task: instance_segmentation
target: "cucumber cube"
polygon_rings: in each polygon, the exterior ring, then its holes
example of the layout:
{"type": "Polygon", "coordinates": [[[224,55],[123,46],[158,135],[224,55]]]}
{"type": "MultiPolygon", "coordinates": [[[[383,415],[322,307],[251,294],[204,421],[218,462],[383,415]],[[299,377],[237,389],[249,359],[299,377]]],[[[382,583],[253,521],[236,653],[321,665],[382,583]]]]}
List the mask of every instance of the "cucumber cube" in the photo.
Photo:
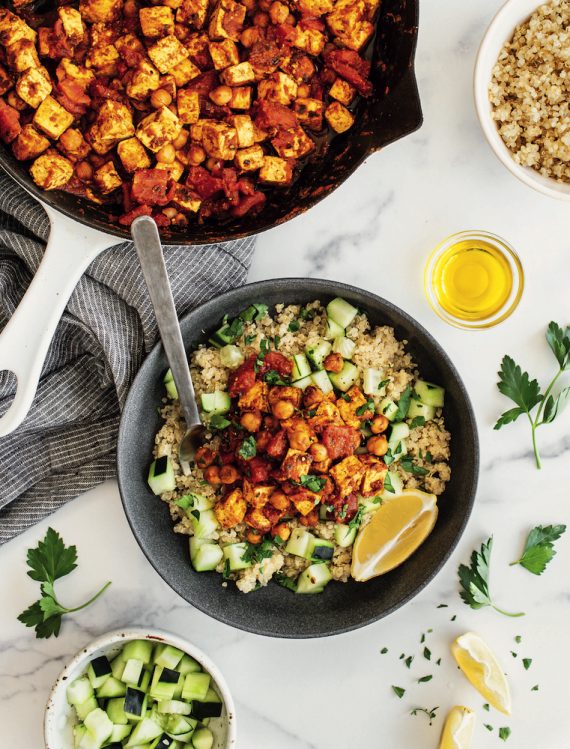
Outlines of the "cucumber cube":
{"type": "Polygon", "coordinates": [[[418,380],[415,385],[414,389],[421,402],[428,406],[432,406],[436,408],[440,408],[444,406],[444,402],[445,392],[444,388],[429,382],[418,380]]]}
{"type": "Polygon", "coordinates": [[[109,738],[109,745],[116,743],[121,743],[131,733],[132,729],[132,725],[114,725],[111,735],[109,738]]]}
{"type": "Polygon", "coordinates": [[[186,701],[195,700],[201,700],[206,697],[210,684],[211,678],[209,674],[205,673],[191,673],[186,676],[182,693],[182,699],[186,701]]]}
{"type": "Polygon", "coordinates": [[[296,528],[293,531],[285,548],[285,552],[291,554],[308,559],[310,558],[312,548],[314,540],[314,536],[309,532],[302,528],[296,528]]]}
{"type": "Polygon", "coordinates": [[[299,354],[294,356],[293,357],[293,368],[291,378],[293,382],[295,382],[304,378],[305,378],[311,374],[311,367],[308,361],[306,356],[303,354],[299,354]]]}
{"type": "Polygon", "coordinates": [[[87,716],[94,710],[98,708],[98,704],[94,694],[84,702],[79,705],[76,705],[75,708],[79,719],[84,721],[87,716]]]}
{"type": "Polygon", "coordinates": [[[203,727],[195,731],[192,740],[192,747],[195,749],[212,749],[214,737],[211,731],[207,728],[203,727]]]}
{"type": "Polygon", "coordinates": [[[338,297],[329,302],[326,308],[327,316],[343,328],[347,328],[352,322],[356,316],[358,311],[357,309],[342,298],[338,297]]]}
{"type": "Polygon", "coordinates": [[[311,594],[321,592],[326,584],[333,578],[329,568],[327,564],[318,563],[311,565],[304,570],[299,576],[297,584],[297,594],[311,594]]]}
{"type": "Polygon", "coordinates": [[[305,353],[307,358],[315,370],[322,370],[324,361],[332,349],[331,343],[326,340],[319,340],[318,342],[306,348],[305,353]]]}
{"type": "Polygon", "coordinates": [[[333,347],[333,352],[338,353],[345,359],[351,359],[354,353],[356,346],[355,342],[345,336],[339,336],[334,340],[333,347]]]}
{"type": "Polygon", "coordinates": [[[231,571],[236,571],[247,568],[251,566],[251,562],[246,561],[242,558],[247,550],[247,545],[244,541],[239,543],[229,544],[223,547],[223,558],[229,561],[229,567],[231,571]]]}
{"type": "Polygon", "coordinates": [[[99,656],[91,661],[87,670],[87,675],[94,689],[96,689],[103,685],[112,673],[110,663],[106,656],[99,656]]]}
{"type": "Polygon", "coordinates": [[[228,412],[231,406],[231,400],[228,392],[216,390],[214,393],[210,393],[202,394],[201,397],[202,408],[206,413],[213,414],[223,414],[228,412]]]}
{"type": "Polygon", "coordinates": [[[124,710],[125,702],[124,698],[113,698],[108,701],[106,709],[107,715],[114,725],[128,725],[128,718],[124,710]]]}
{"type": "Polygon", "coordinates": [[[148,483],[151,490],[156,496],[166,492],[170,492],[176,490],[176,483],[173,466],[169,457],[163,456],[152,462],[149,470],[148,483]]]}
{"type": "Polygon", "coordinates": [[[71,683],[69,685],[66,690],[67,700],[70,705],[75,706],[83,703],[92,696],[93,696],[94,692],[93,688],[88,678],[84,676],[75,680],[71,683]]]}
{"type": "Polygon", "coordinates": [[[180,674],[184,676],[190,673],[200,672],[201,670],[200,664],[194,659],[188,655],[186,653],[177,667],[180,674]]]}
{"type": "Polygon", "coordinates": [[[116,679],[121,680],[126,662],[123,656],[122,652],[111,662],[112,676],[116,679]]]}
{"type": "Polygon", "coordinates": [[[152,658],[153,648],[153,643],[148,640],[131,640],[124,647],[121,656],[125,661],[125,662],[131,659],[135,659],[141,661],[146,665],[150,664],[152,658]]]}
{"type": "Polygon", "coordinates": [[[162,666],[167,669],[175,669],[183,656],[183,651],[170,645],[167,645],[156,658],[155,661],[156,665],[162,666]]]}
{"type": "Polygon", "coordinates": [[[132,732],[126,745],[128,747],[139,746],[152,741],[162,735],[163,730],[160,725],[150,718],[144,718],[136,725],[132,732]]]}
{"type": "Polygon", "coordinates": [[[121,697],[125,695],[126,691],[126,684],[118,680],[111,676],[96,692],[98,699],[103,699],[121,697]]]}
{"type": "Polygon", "coordinates": [[[341,372],[337,373],[331,373],[329,376],[332,383],[337,389],[343,392],[347,392],[355,383],[357,380],[359,375],[359,371],[357,367],[349,361],[345,361],[341,372]]]}
{"type": "Polygon", "coordinates": [[[171,369],[168,369],[165,375],[163,382],[166,390],[167,396],[174,400],[178,400],[178,393],[171,369]]]}
{"type": "Polygon", "coordinates": [[[363,392],[368,395],[375,395],[380,396],[384,394],[385,390],[385,386],[380,387],[380,384],[384,381],[383,371],[379,369],[369,367],[363,370],[363,392]]]}
{"type": "Polygon", "coordinates": [[[198,510],[192,510],[189,515],[193,528],[195,537],[203,539],[210,539],[218,527],[218,522],[215,514],[213,510],[206,510],[202,511],[198,510]]]}
{"type": "Polygon", "coordinates": [[[190,540],[190,547],[191,559],[194,570],[198,572],[211,571],[215,570],[217,566],[223,559],[223,551],[217,542],[209,542],[205,539],[201,539],[193,537],[190,540]]]}
{"type": "Polygon", "coordinates": [[[418,400],[412,399],[410,405],[407,416],[409,420],[418,417],[423,417],[425,422],[435,419],[436,408],[433,406],[427,405],[418,400]]]}
{"type": "Polygon", "coordinates": [[[390,422],[394,419],[396,414],[398,411],[398,407],[396,403],[390,398],[386,397],[380,403],[378,408],[378,412],[386,417],[390,422]]]}
{"type": "Polygon", "coordinates": [[[311,376],[312,384],[318,387],[322,392],[326,394],[330,392],[334,389],[327,372],[323,370],[317,371],[319,372],[314,372],[311,376]]]}
{"type": "Polygon", "coordinates": [[[313,379],[311,375],[304,377],[295,381],[290,384],[295,387],[303,390],[308,386],[313,384],[313,379]]]}
{"type": "Polygon", "coordinates": [[[401,493],[403,489],[403,481],[399,474],[393,471],[389,471],[385,478],[384,489],[381,495],[380,495],[383,500],[389,499],[401,493]]]}
{"type": "Polygon", "coordinates": [[[113,729],[113,724],[106,713],[100,707],[94,710],[85,718],[84,723],[88,733],[92,735],[97,740],[102,744],[109,739],[113,729]]]}
{"type": "Polygon", "coordinates": [[[349,525],[337,523],[334,528],[334,533],[335,543],[342,548],[350,547],[353,544],[356,537],[357,529],[356,527],[349,527],[349,525]]]}
{"type": "Polygon", "coordinates": [[[343,336],[345,332],[344,327],[338,324],[330,318],[327,318],[327,323],[325,332],[324,337],[328,340],[333,340],[339,337],[339,336],[343,336]]]}

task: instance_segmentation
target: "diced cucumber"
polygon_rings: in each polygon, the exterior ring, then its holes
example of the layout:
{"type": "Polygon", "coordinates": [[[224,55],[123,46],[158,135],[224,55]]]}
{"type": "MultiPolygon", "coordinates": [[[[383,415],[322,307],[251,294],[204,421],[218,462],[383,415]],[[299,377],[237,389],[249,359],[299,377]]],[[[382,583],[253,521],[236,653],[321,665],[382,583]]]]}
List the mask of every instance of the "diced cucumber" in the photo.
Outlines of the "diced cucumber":
{"type": "Polygon", "coordinates": [[[151,672],[149,669],[145,669],[142,673],[139,681],[138,688],[146,692],[149,687],[151,679],[151,672]]]}
{"type": "Polygon", "coordinates": [[[380,388],[380,384],[384,381],[383,371],[376,368],[369,367],[364,369],[363,374],[363,392],[368,395],[373,395],[382,396],[385,391],[385,385],[380,388]]]}
{"type": "Polygon", "coordinates": [[[171,670],[176,669],[183,656],[183,651],[170,645],[166,645],[155,659],[155,664],[171,670]]]}
{"type": "Polygon", "coordinates": [[[160,665],[156,665],[153,674],[149,692],[150,696],[156,700],[173,699],[180,677],[179,673],[172,669],[160,665]]]}
{"type": "Polygon", "coordinates": [[[326,329],[324,335],[327,340],[333,340],[339,337],[344,335],[345,329],[333,320],[327,317],[326,329]]]}
{"type": "Polygon", "coordinates": [[[75,680],[68,685],[66,692],[67,700],[70,705],[75,706],[83,703],[88,699],[93,696],[94,692],[93,688],[89,680],[86,676],[84,676],[75,680]]]}
{"type": "Polygon", "coordinates": [[[358,310],[344,299],[338,297],[329,302],[326,308],[327,316],[343,328],[347,328],[353,321],[357,314],[358,310]]]}
{"type": "Polygon", "coordinates": [[[261,319],[265,317],[268,313],[268,308],[266,304],[256,303],[251,305],[245,310],[241,312],[238,316],[240,319],[246,322],[256,321],[261,319]]]}
{"type": "Polygon", "coordinates": [[[398,411],[398,407],[396,403],[390,398],[386,397],[379,403],[378,413],[385,416],[391,422],[394,418],[398,411]]]}
{"type": "Polygon", "coordinates": [[[206,510],[202,511],[196,510],[192,510],[189,515],[193,528],[195,536],[207,539],[211,538],[218,528],[218,522],[215,514],[213,510],[206,510]]]}
{"type": "Polygon", "coordinates": [[[97,708],[89,713],[84,720],[84,724],[89,734],[95,739],[100,742],[100,747],[110,736],[113,729],[113,724],[110,720],[106,712],[100,708],[97,708]]]}
{"type": "Polygon", "coordinates": [[[321,339],[313,345],[309,346],[304,350],[307,358],[315,370],[323,370],[323,363],[325,359],[331,351],[332,347],[330,342],[326,340],[321,339]]]}
{"type": "Polygon", "coordinates": [[[203,539],[192,537],[190,540],[190,554],[193,568],[198,572],[211,571],[215,569],[223,557],[223,552],[219,544],[203,539]]]}
{"type": "Polygon", "coordinates": [[[343,369],[338,373],[330,373],[329,376],[332,383],[339,391],[346,392],[354,385],[358,378],[359,372],[358,368],[352,363],[348,361],[344,361],[343,369]]]}
{"type": "Polygon", "coordinates": [[[173,466],[169,457],[163,456],[153,461],[150,466],[148,478],[148,483],[151,490],[155,495],[160,495],[166,492],[170,492],[176,490],[176,481],[173,466]]]}
{"type": "MultiPolygon", "coordinates": [[[[126,684],[118,680],[111,676],[107,680],[96,692],[98,699],[104,699],[122,697],[126,694],[126,684]]],[[[138,686],[136,683],[132,686],[138,686]]]]}
{"type": "Polygon", "coordinates": [[[407,450],[406,439],[401,440],[391,444],[389,442],[389,447],[394,461],[399,460],[407,454],[407,450]]]}
{"type": "Polygon", "coordinates": [[[189,673],[192,673],[201,671],[200,664],[193,658],[186,654],[185,654],[182,659],[180,663],[178,664],[177,669],[181,675],[185,676],[189,673]]]}
{"type": "Polygon", "coordinates": [[[222,364],[230,369],[234,369],[240,366],[244,361],[244,355],[237,346],[229,344],[220,349],[220,359],[222,364]]]}
{"type": "Polygon", "coordinates": [[[311,545],[308,550],[310,559],[315,561],[324,560],[328,561],[333,558],[334,550],[334,544],[330,541],[314,537],[311,545]]]}
{"type": "Polygon", "coordinates": [[[151,663],[153,648],[153,644],[148,640],[134,640],[127,642],[122,651],[121,656],[125,661],[132,659],[138,660],[147,665],[151,663]]]}
{"type": "Polygon", "coordinates": [[[82,737],[78,745],[78,749],[100,749],[102,745],[99,739],[91,734],[89,731],[85,730],[85,732],[82,737]]]}
{"type": "Polygon", "coordinates": [[[99,656],[91,661],[87,670],[87,675],[91,684],[94,689],[101,687],[110,676],[112,672],[110,663],[106,656],[99,656]]]}
{"type": "Polygon", "coordinates": [[[399,422],[397,423],[393,423],[391,427],[390,434],[388,442],[389,446],[395,445],[402,440],[407,438],[410,433],[409,425],[404,422],[399,422]]]}
{"type": "MultiPolygon", "coordinates": [[[[175,688],[173,695],[173,699],[178,700],[181,698],[184,682],[185,676],[181,674],[175,688]]],[[[176,669],[180,674],[180,663],[176,669]]]]}
{"type": "Polygon", "coordinates": [[[356,347],[356,343],[350,339],[344,336],[339,336],[334,340],[333,345],[333,351],[340,354],[343,358],[348,360],[352,358],[354,351],[356,347]]]}
{"type": "Polygon", "coordinates": [[[165,728],[167,734],[178,741],[186,742],[190,740],[195,729],[198,723],[196,719],[188,716],[171,715],[167,720],[165,728]]]}
{"type": "Polygon", "coordinates": [[[311,374],[311,367],[305,354],[298,354],[293,357],[293,368],[291,378],[293,383],[303,379],[311,374]]]}
{"type": "Polygon", "coordinates": [[[312,534],[303,528],[295,528],[292,532],[285,548],[285,552],[291,554],[308,559],[310,555],[314,538],[312,534]]]}
{"type": "Polygon", "coordinates": [[[428,406],[432,406],[436,408],[440,408],[444,406],[445,389],[439,386],[422,380],[418,380],[415,385],[414,389],[421,402],[428,406]]]}
{"type": "Polygon", "coordinates": [[[86,727],[82,723],[78,723],[73,726],[74,749],[79,749],[81,742],[87,731],[86,727]]]}
{"type": "Polygon", "coordinates": [[[114,725],[126,725],[128,722],[128,718],[124,710],[125,701],[124,698],[115,698],[109,700],[106,707],[107,715],[114,725]]]}
{"type": "Polygon", "coordinates": [[[380,495],[383,500],[389,499],[401,493],[403,489],[403,481],[399,474],[393,471],[389,471],[385,478],[384,485],[384,489],[381,495],[380,495]]]}
{"type": "Polygon", "coordinates": [[[115,657],[111,663],[112,674],[114,678],[120,680],[122,676],[126,662],[121,651],[121,653],[116,657],[115,657]]]}
{"type": "Polygon", "coordinates": [[[332,579],[332,575],[327,564],[319,563],[309,565],[300,575],[297,582],[297,594],[310,594],[322,592],[327,583],[332,579]]]}
{"type": "Polygon", "coordinates": [[[179,701],[180,700],[165,700],[158,703],[158,712],[161,713],[183,715],[190,715],[192,711],[192,707],[191,703],[179,701]]]}
{"type": "Polygon", "coordinates": [[[223,547],[222,551],[224,559],[229,562],[229,567],[231,571],[236,571],[250,567],[251,563],[244,560],[243,556],[247,550],[247,545],[244,541],[239,543],[229,544],[223,547]]]}
{"type": "Polygon", "coordinates": [[[148,698],[146,694],[140,690],[129,687],[128,686],[124,700],[124,711],[129,721],[139,721],[146,715],[148,698]]]}
{"type": "Polygon", "coordinates": [[[195,749],[212,749],[214,737],[212,733],[208,728],[202,727],[194,732],[194,734],[192,737],[192,747],[195,749]]]}
{"type": "Polygon", "coordinates": [[[375,496],[373,497],[359,497],[359,505],[363,510],[364,514],[376,511],[381,506],[382,500],[380,496],[375,496]]]}
{"type": "Polygon", "coordinates": [[[204,700],[197,701],[193,702],[193,715],[205,724],[206,719],[220,717],[222,713],[222,704],[219,696],[210,686],[204,700]]]}
{"type": "Polygon", "coordinates": [[[79,719],[84,721],[87,716],[94,710],[98,708],[98,704],[96,699],[94,695],[93,695],[79,705],[75,705],[75,709],[77,713],[79,719]]]}
{"type": "Polygon", "coordinates": [[[225,414],[231,409],[231,399],[228,393],[224,391],[217,390],[212,393],[205,393],[201,395],[201,402],[203,411],[209,414],[225,414]]]}
{"type": "Polygon", "coordinates": [[[162,735],[148,745],[149,749],[185,749],[185,745],[181,742],[176,741],[167,734],[163,733],[162,735]]]}
{"type": "Polygon", "coordinates": [[[132,725],[114,725],[111,735],[108,740],[110,748],[114,743],[121,743],[127,737],[128,737],[132,730],[132,725]]]}
{"type": "Polygon", "coordinates": [[[291,383],[295,387],[303,390],[308,386],[313,384],[313,379],[311,375],[310,375],[291,383]]]}
{"type": "Polygon", "coordinates": [[[311,375],[311,383],[319,388],[325,394],[330,392],[334,389],[327,372],[323,370],[315,372],[311,375]]]}
{"type": "Polygon", "coordinates": [[[168,369],[165,375],[163,382],[165,386],[166,392],[169,397],[174,400],[178,400],[178,393],[171,369],[168,369]]]}
{"type": "Polygon", "coordinates": [[[141,745],[152,741],[162,735],[163,731],[162,727],[160,725],[150,718],[143,718],[134,728],[125,747],[132,747],[141,745]]]}
{"type": "Polygon", "coordinates": [[[342,548],[345,548],[352,545],[356,537],[357,530],[357,526],[351,527],[346,524],[336,523],[334,529],[334,533],[335,543],[342,548]]]}
{"type": "Polygon", "coordinates": [[[129,686],[138,686],[144,665],[143,661],[133,658],[127,660],[123,674],[122,680],[129,686]]]}
{"type": "Polygon", "coordinates": [[[178,500],[176,501],[176,505],[189,512],[193,510],[197,510],[201,511],[205,510],[212,509],[215,503],[213,499],[205,497],[202,495],[192,493],[183,496],[178,500]]]}
{"type": "Polygon", "coordinates": [[[210,685],[211,678],[209,674],[202,672],[200,673],[191,673],[186,676],[182,693],[182,698],[184,701],[199,700],[205,699],[210,685]]]}
{"type": "Polygon", "coordinates": [[[412,398],[407,416],[409,420],[418,417],[423,417],[426,422],[434,419],[436,410],[435,406],[427,405],[418,400],[412,398]]]}

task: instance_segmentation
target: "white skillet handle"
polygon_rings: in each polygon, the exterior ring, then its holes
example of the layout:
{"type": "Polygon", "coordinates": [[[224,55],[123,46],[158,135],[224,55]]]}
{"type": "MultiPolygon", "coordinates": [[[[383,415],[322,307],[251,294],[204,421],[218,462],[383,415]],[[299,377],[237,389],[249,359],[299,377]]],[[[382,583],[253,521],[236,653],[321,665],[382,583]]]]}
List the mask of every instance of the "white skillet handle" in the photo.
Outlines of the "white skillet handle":
{"type": "Polygon", "coordinates": [[[15,397],[9,409],[0,420],[0,437],[10,434],[21,424],[29,411],[33,401],[49,346],[69,298],[83,272],[98,254],[113,244],[113,238],[69,219],[44,205],[51,224],[49,237],[43,258],[23,299],[0,335],[0,370],[10,370],[17,376],[17,389],[15,397]]]}

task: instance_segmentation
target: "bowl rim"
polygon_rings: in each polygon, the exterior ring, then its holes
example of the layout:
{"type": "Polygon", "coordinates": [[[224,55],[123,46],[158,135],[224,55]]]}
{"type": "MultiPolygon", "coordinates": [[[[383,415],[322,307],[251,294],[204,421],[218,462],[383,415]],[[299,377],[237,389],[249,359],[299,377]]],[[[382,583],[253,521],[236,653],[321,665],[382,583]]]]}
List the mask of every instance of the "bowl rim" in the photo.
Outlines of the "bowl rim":
{"type": "Polygon", "coordinates": [[[407,595],[384,611],[361,622],[349,623],[343,622],[326,630],[300,634],[296,632],[277,633],[259,626],[249,627],[242,623],[237,624],[220,608],[214,613],[207,608],[201,599],[188,601],[179,585],[170,581],[157,566],[135,531],[125,497],[120,454],[127,425],[126,417],[130,400],[135,398],[135,382],[152,354],[163,348],[159,339],[137,374],[129,392],[122,412],[117,443],[117,478],[122,506],[133,536],[149,563],[166,584],[191,606],[232,628],[264,636],[282,639],[309,639],[333,636],[360,629],[388,616],[405,605],[422,591],[439,573],[459,543],[472,513],[476,497],[480,468],[480,450],[476,416],[466,386],[457,369],[446,352],[431,333],[413,317],[395,304],[367,290],[334,280],[317,278],[281,277],[253,282],[230,290],[212,298],[192,309],[181,318],[181,323],[198,310],[222,300],[231,302],[233,298],[249,290],[252,298],[259,298],[258,289],[262,293],[268,284],[278,283],[286,285],[295,285],[308,281],[325,295],[348,293],[362,295],[379,303],[387,310],[397,314],[424,337],[426,343],[445,364],[454,378],[463,399],[463,404],[473,440],[473,478],[469,496],[469,502],[455,538],[430,573],[409,591],[407,595]]]}
{"type": "Polygon", "coordinates": [[[228,716],[227,721],[227,737],[224,749],[235,749],[236,743],[237,727],[235,703],[225,678],[219,668],[204,651],[180,635],[156,628],[132,627],[120,628],[101,635],[84,646],[78,651],[61,671],[53,684],[46,704],[44,716],[44,741],[46,749],[63,749],[59,746],[50,745],[48,732],[52,721],[56,720],[55,708],[55,699],[59,692],[67,687],[67,682],[72,673],[89,659],[92,654],[98,650],[123,642],[139,639],[146,639],[156,641],[165,641],[194,658],[211,674],[219,689],[228,716]]]}
{"type": "Polygon", "coordinates": [[[570,201],[570,184],[558,182],[553,178],[544,176],[530,167],[525,167],[516,163],[511,152],[503,141],[491,116],[492,108],[488,98],[489,74],[489,58],[493,59],[493,67],[498,57],[501,47],[496,49],[495,37],[501,37],[501,46],[511,38],[517,26],[525,20],[544,3],[539,0],[533,0],[534,6],[530,11],[517,14],[518,19],[513,26],[511,14],[517,5],[528,4],[530,0],[506,0],[493,17],[485,32],[478,49],[473,76],[473,93],[476,112],[485,137],[494,154],[507,169],[524,184],[549,197],[564,201],[570,201]]]}

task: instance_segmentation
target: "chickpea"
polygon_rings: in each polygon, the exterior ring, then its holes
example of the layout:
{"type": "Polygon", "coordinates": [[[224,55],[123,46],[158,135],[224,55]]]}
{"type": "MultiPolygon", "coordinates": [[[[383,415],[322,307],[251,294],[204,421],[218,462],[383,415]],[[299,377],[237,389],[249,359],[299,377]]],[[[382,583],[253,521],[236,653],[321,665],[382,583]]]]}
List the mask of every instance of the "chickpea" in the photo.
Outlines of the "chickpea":
{"type": "Polygon", "coordinates": [[[209,448],[204,446],[199,448],[196,452],[195,459],[196,464],[198,468],[203,469],[213,464],[216,456],[215,452],[209,448]]]}
{"type": "Polygon", "coordinates": [[[279,490],[275,490],[270,496],[269,501],[275,508],[282,511],[288,509],[290,501],[283,491],[279,490]]]}
{"type": "Polygon", "coordinates": [[[78,178],[83,181],[87,181],[91,179],[93,174],[93,169],[89,163],[85,161],[81,161],[76,164],[75,171],[78,178]]]}
{"type": "Polygon", "coordinates": [[[246,538],[249,543],[252,544],[256,545],[260,543],[262,539],[262,535],[259,533],[253,530],[248,530],[246,533],[246,538]]]}
{"type": "Polygon", "coordinates": [[[269,17],[267,13],[260,13],[255,14],[253,21],[254,25],[261,28],[266,28],[269,24],[269,17]]]}
{"type": "Polygon", "coordinates": [[[220,106],[223,106],[227,104],[231,101],[233,94],[232,90],[229,86],[221,85],[212,90],[209,94],[209,98],[216,104],[220,106]]]}
{"type": "Polygon", "coordinates": [[[220,470],[220,479],[223,484],[232,484],[236,482],[239,478],[239,472],[235,467],[230,465],[225,465],[220,470]]]}
{"type": "Polygon", "coordinates": [[[253,44],[259,40],[259,30],[253,27],[249,27],[242,32],[240,36],[240,42],[245,48],[249,48],[253,46],[253,44]]]}
{"type": "Polygon", "coordinates": [[[177,151],[178,150],[183,149],[186,144],[189,138],[189,134],[187,130],[182,129],[177,137],[173,142],[173,145],[177,151]]]}
{"type": "Polygon", "coordinates": [[[324,395],[322,391],[317,387],[310,384],[304,391],[303,398],[303,403],[305,408],[309,408],[316,406],[321,403],[324,399],[324,395]]]}
{"type": "Polygon", "coordinates": [[[289,10],[287,6],[277,0],[270,5],[269,13],[271,20],[275,25],[279,25],[285,22],[289,14],[289,10]]]}
{"type": "Polygon", "coordinates": [[[177,213],[174,219],[174,221],[175,225],[180,226],[187,226],[188,224],[188,220],[186,216],[182,213],[177,213]]]}
{"type": "Polygon", "coordinates": [[[274,538],[279,537],[283,541],[287,541],[291,534],[291,530],[286,523],[280,523],[271,529],[271,534],[274,538]]]}
{"type": "Polygon", "coordinates": [[[171,143],[167,143],[161,147],[156,156],[158,162],[166,164],[171,164],[175,161],[176,157],[176,152],[174,147],[171,143]]]}
{"type": "Polygon", "coordinates": [[[170,93],[164,89],[159,88],[152,93],[150,100],[152,106],[157,109],[165,106],[169,106],[172,102],[172,97],[170,93]]]}
{"type": "Polygon", "coordinates": [[[386,416],[382,415],[378,415],[371,421],[370,428],[373,433],[377,435],[385,432],[389,425],[389,421],[386,416]]]}
{"type": "Polygon", "coordinates": [[[380,457],[386,454],[388,450],[388,441],[385,435],[380,435],[369,438],[367,442],[367,448],[370,453],[376,456],[380,457]]]}
{"type": "Polygon", "coordinates": [[[221,484],[220,469],[216,466],[211,465],[204,472],[204,478],[209,484],[213,486],[217,486],[221,484]]]}
{"type": "Polygon", "coordinates": [[[178,213],[176,208],[172,207],[167,207],[162,210],[162,212],[168,219],[173,220],[177,214],[178,213]]]}
{"type": "Polygon", "coordinates": [[[260,411],[255,411],[253,412],[247,412],[243,414],[240,419],[240,423],[243,428],[247,431],[252,433],[256,432],[260,429],[262,421],[262,417],[260,411]]]}
{"type": "Polygon", "coordinates": [[[256,6],[256,0],[242,0],[241,4],[245,6],[247,10],[251,12],[256,6]]]}
{"type": "Polygon", "coordinates": [[[311,511],[305,516],[300,517],[299,523],[306,527],[314,527],[318,525],[319,519],[318,511],[316,509],[311,511]]]}
{"type": "Polygon", "coordinates": [[[342,371],[344,364],[343,358],[340,354],[336,353],[330,353],[325,359],[323,363],[325,370],[329,372],[338,373],[342,371]]]}
{"type": "Polygon", "coordinates": [[[298,86],[298,90],[297,94],[299,98],[308,98],[310,95],[310,89],[309,85],[305,84],[300,84],[302,85],[298,86]]]}
{"type": "Polygon", "coordinates": [[[126,1],[123,7],[123,12],[126,17],[132,18],[138,14],[138,10],[136,2],[133,0],[126,0],[126,1]]]}
{"type": "Polygon", "coordinates": [[[275,417],[280,420],[288,419],[293,415],[295,410],[294,405],[290,401],[282,400],[278,400],[273,404],[272,408],[272,412],[275,417]]]}
{"type": "Polygon", "coordinates": [[[206,159],[206,152],[201,146],[197,145],[191,145],[188,151],[188,162],[192,165],[197,166],[203,163],[206,159]]]}
{"type": "Polygon", "coordinates": [[[323,445],[319,443],[315,443],[310,446],[309,451],[311,455],[315,461],[320,462],[324,461],[328,459],[328,453],[327,448],[323,445]]]}
{"type": "Polygon", "coordinates": [[[216,159],[211,157],[207,159],[206,165],[207,169],[213,172],[219,171],[223,168],[224,164],[222,160],[216,159]]]}

